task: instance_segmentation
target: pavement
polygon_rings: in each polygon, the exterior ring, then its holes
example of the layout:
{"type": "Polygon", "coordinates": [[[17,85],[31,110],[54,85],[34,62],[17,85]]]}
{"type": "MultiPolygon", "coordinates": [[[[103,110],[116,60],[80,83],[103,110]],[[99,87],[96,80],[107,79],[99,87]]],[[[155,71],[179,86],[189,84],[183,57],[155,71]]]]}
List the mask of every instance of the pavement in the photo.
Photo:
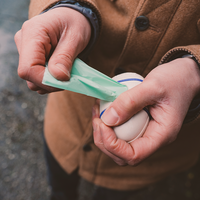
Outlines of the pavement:
{"type": "MultiPolygon", "coordinates": [[[[46,96],[42,96],[29,90],[25,81],[20,79],[17,74],[18,58],[17,50],[13,39],[14,35],[21,27],[24,21],[27,20],[29,0],[0,0],[0,200],[49,200],[50,189],[47,184],[46,169],[43,153],[42,131],[43,129],[43,118],[46,100],[46,96]]],[[[170,177],[159,183],[151,186],[133,196],[130,196],[129,200],[169,200],[189,200],[200,200],[200,160],[194,167],[183,173],[170,177]]],[[[80,200],[90,200],[93,188],[92,185],[82,181],[80,185],[80,200]]]]}
{"type": "Polygon", "coordinates": [[[42,96],[29,90],[25,81],[19,78],[17,74],[18,58],[18,53],[14,41],[14,34],[21,28],[22,24],[27,19],[29,0],[0,0],[0,200],[47,200],[49,195],[49,190],[46,179],[46,169],[43,154],[42,138],[43,120],[43,115],[45,106],[46,96],[42,96]]]}

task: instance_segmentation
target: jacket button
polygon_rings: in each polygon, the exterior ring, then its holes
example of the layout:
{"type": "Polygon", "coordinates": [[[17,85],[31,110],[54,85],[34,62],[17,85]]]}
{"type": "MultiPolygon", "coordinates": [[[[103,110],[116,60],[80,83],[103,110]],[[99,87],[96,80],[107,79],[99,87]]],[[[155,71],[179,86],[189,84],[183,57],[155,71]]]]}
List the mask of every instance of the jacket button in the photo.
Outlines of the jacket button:
{"type": "Polygon", "coordinates": [[[140,16],[136,18],[135,22],[135,26],[138,30],[142,31],[146,30],[149,26],[149,19],[145,16],[140,16]]]}
{"type": "Polygon", "coordinates": [[[83,147],[83,151],[88,152],[92,150],[91,146],[89,144],[85,144],[83,147]]]}

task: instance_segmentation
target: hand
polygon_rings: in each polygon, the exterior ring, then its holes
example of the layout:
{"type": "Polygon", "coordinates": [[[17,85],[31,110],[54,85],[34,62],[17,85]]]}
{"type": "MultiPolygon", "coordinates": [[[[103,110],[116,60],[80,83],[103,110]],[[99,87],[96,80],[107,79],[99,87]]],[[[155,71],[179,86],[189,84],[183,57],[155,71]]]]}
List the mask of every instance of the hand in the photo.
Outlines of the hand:
{"type": "Polygon", "coordinates": [[[29,20],[24,23],[21,30],[17,32],[15,36],[15,40],[19,54],[19,60],[18,73],[21,78],[27,80],[28,87],[32,90],[36,91],[40,94],[43,94],[55,91],[58,91],[58,89],[43,85],[42,82],[43,77],[45,68],[44,69],[45,63],[48,59],[48,67],[51,74],[56,78],[60,80],[65,81],[69,80],[70,76],[70,71],[74,60],[81,51],[85,48],[89,41],[91,34],[91,28],[89,23],[85,17],[79,12],[69,8],[56,8],[49,11],[43,14],[36,16],[29,20]]]}
{"type": "Polygon", "coordinates": [[[98,106],[94,106],[93,116],[94,142],[102,151],[113,159],[118,165],[135,165],[142,161],[163,146],[172,142],[176,139],[178,133],[181,127],[191,102],[194,97],[200,90],[200,71],[197,66],[197,65],[192,59],[186,58],[181,58],[159,66],[150,72],[141,84],[125,92],[118,97],[103,114],[101,119],[99,119],[98,106]],[[136,113],[147,106],[149,107],[149,111],[152,117],[146,130],[143,136],[130,143],[128,143],[116,137],[114,132],[111,127],[119,125],[126,121],[136,113]]]}

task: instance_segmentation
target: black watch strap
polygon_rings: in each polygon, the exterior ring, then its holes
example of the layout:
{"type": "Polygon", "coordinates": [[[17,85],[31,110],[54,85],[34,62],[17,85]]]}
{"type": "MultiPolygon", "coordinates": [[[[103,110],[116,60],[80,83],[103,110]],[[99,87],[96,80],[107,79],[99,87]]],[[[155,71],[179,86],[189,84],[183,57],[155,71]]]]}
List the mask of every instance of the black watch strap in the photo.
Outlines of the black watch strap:
{"type": "Polygon", "coordinates": [[[197,64],[200,70],[200,66],[198,62],[195,57],[191,54],[185,54],[180,58],[189,58],[195,61],[197,64]]]}
{"type": "Polygon", "coordinates": [[[64,0],[58,2],[51,7],[48,8],[41,13],[41,14],[53,9],[60,7],[67,7],[75,10],[79,12],[85,16],[88,20],[90,23],[92,31],[90,40],[87,46],[78,56],[81,59],[83,59],[87,57],[93,46],[96,41],[100,31],[100,27],[97,15],[90,6],[83,2],[78,2],[74,0],[64,0]]]}

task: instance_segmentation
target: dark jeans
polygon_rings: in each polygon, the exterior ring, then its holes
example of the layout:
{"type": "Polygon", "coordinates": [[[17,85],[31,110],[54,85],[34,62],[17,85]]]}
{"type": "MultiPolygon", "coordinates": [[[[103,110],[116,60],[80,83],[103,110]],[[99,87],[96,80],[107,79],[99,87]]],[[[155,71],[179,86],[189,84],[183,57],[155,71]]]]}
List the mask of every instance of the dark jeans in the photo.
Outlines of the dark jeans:
{"type": "Polygon", "coordinates": [[[44,149],[46,160],[49,185],[51,186],[51,200],[125,200],[131,195],[136,192],[134,191],[123,191],[113,190],[97,186],[79,177],[78,173],[78,169],[71,174],[67,174],[60,166],[51,153],[45,141],[44,142],[44,149]]]}
{"type": "Polygon", "coordinates": [[[89,182],[78,176],[78,170],[69,175],[62,169],[52,155],[44,140],[45,154],[47,164],[49,184],[51,186],[52,190],[51,200],[155,200],[159,199],[164,200],[175,200],[179,199],[183,200],[192,199],[200,199],[199,189],[198,185],[199,181],[199,174],[200,162],[193,168],[185,172],[175,175],[168,177],[167,179],[140,190],[138,191],[121,191],[113,190],[94,185],[94,184],[89,182]],[[189,174],[195,174],[194,178],[189,178],[189,174]]]}

